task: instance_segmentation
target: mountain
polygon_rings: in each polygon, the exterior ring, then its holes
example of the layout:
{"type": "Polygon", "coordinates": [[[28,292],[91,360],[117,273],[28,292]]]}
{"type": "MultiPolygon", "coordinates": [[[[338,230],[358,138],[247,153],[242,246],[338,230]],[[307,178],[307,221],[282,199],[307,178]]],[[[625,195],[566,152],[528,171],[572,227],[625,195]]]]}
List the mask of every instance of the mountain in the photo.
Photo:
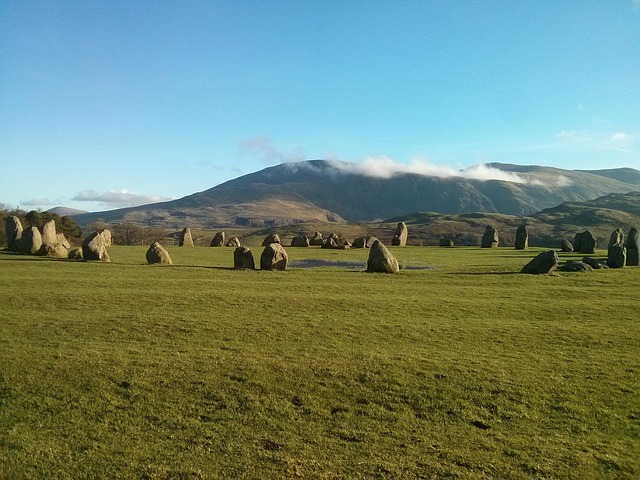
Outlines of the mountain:
{"type": "Polygon", "coordinates": [[[528,215],[569,201],[578,202],[590,200],[611,193],[624,193],[640,190],[640,172],[632,169],[611,170],[591,172],[566,170],[539,166],[523,166],[493,163],[486,166],[492,173],[515,181],[490,179],[482,180],[464,171],[455,176],[444,177],[428,176],[412,173],[399,173],[382,177],[364,173],[351,163],[319,160],[283,164],[240,177],[207,190],[172,201],[110,211],[79,215],[74,217],[81,226],[100,219],[109,223],[123,221],[174,228],[234,226],[264,227],[313,222],[340,223],[369,222],[414,212],[428,211],[452,214],[479,212],[515,215],[528,215]]]}
{"type": "Polygon", "coordinates": [[[81,210],[68,207],[61,206],[57,206],[50,209],[46,210],[46,212],[56,214],[60,216],[60,217],[65,216],[74,216],[89,213],[85,210],[81,210]]]}

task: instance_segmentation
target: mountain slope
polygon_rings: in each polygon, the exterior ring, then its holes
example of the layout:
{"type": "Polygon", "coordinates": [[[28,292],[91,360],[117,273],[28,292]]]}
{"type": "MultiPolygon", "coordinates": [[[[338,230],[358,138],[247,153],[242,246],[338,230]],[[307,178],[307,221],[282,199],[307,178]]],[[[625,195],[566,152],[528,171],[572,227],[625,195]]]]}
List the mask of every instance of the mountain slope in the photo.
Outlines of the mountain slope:
{"type": "Polygon", "coordinates": [[[279,165],[237,178],[210,189],[173,201],[75,217],[79,223],[85,225],[99,218],[109,222],[124,221],[178,228],[186,225],[207,227],[237,225],[259,226],[282,225],[304,222],[368,222],[419,211],[432,211],[446,213],[490,212],[517,215],[526,215],[569,201],[585,201],[611,193],[624,193],[640,189],[640,184],[628,183],[611,177],[615,172],[606,175],[557,169],[549,167],[490,164],[492,168],[516,175],[518,182],[465,178],[465,172],[445,178],[408,173],[399,173],[386,178],[371,176],[354,170],[353,164],[320,160],[313,160],[279,165]]]}

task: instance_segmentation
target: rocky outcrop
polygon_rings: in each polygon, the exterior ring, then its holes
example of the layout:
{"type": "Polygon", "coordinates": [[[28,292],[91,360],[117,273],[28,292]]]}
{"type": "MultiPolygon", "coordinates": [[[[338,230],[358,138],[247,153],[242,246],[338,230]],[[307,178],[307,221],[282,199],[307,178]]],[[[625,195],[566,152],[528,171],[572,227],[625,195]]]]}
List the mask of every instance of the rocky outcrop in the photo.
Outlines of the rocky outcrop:
{"type": "Polygon", "coordinates": [[[498,231],[491,225],[487,225],[483,234],[481,242],[481,248],[498,248],[499,238],[498,231]]]}
{"type": "Polygon", "coordinates": [[[260,258],[260,268],[263,270],[279,270],[283,271],[286,270],[288,261],[288,256],[284,248],[278,243],[271,243],[264,248],[260,258]]]}
{"type": "Polygon", "coordinates": [[[250,249],[245,247],[237,247],[234,251],[234,269],[246,269],[255,270],[255,263],[253,255],[250,249]]]}
{"type": "Polygon", "coordinates": [[[23,232],[23,228],[21,222],[17,216],[8,216],[5,221],[5,231],[6,235],[7,247],[10,251],[17,252],[21,251],[21,237],[23,232]]]}
{"type": "Polygon", "coordinates": [[[398,222],[397,226],[393,237],[391,243],[392,246],[406,246],[408,235],[408,230],[405,222],[398,222]]]}
{"type": "Polygon", "coordinates": [[[400,272],[399,264],[397,260],[379,240],[373,242],[370,248],[367,264],[367,272],[372,273],[390,273],[394,274],[400,272]]]}
{"type": "Polygon", "coordinates": [[[529,274],[548,274],[554,271],[558,266],[559,260],[557,254],[554,250],[549,250],[541,253],[535,257],[523,267],[520,273],[529,274]]]}
{"type": "Polygon", "coordinates": [[[515,249],[523,250],[528,248],[528,227],[525,225],[521,225],[516,229],[515,245],[515,249]]]}
{"type": "Polygon", "coordinates": [[[111,262],[107,251],[107,242],[110,242],[111,237],[109,230],[104,230],[100,232],[94,232],[85,238],[82,244],[82,253],[84,261],[92,261],[111,262]],[[108,235],[103,234],[109,231],[108,235]]]}
{"type": "Polygon", "coordinates": [[[210,244],[211,247],[221,247],[224,245],[225,239],[225,233],[223,232],[217,232],[212,239],[211,243],[210,244]]]}
{"type": "Polygon", "coordinates": [[[146,259],[148,264],[172,265],[172,261],[170,256],[167,250],[158,242],[153,242],[150,246],[146,253],[146,259]]]}
{"type": "Polygon", "coordinates": [[[180,233],[179,238],[179,246],[182,247],[182,246],[193,247],[194,245],[191,231],[189,227],[185,227],[180,233]]]}

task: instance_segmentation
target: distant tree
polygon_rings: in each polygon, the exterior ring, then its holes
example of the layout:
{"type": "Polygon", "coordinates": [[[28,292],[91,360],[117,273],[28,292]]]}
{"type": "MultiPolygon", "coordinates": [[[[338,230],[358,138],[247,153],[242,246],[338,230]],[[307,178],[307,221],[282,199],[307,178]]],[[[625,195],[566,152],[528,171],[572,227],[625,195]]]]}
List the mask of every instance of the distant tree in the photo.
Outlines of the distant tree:
{"type": "Polygon", "coordinates": [[[41,228],[44,222],[43,219],[43,215],[41,211],[37,210],[30,210],[25,216],[26,223],[30,226],[41,228]]]}
{"type": "Polygon", "coordinates": [[[122,245],[138,245],[142,243],[145,236],[145,232],[143,228],[135,224],[126,221],[125,223],[117,224],[111,227],[113,241],[115,244],[122,245]]]}
{"type": "Polygon", "coordinates": [[[144,234],[146,243],[150,244],[154,242],[159,241],[166,237],[166,230],[160,227],[155,227],[151,226],[144,229],[145,235],[144,234]]]}
{"type": "Polygon", "coordinates": [[[69,238],[79,239],[82,235],[82,231],[81,229],[73,218],[68,216],[61,216],[56,224],[57,226],[57,231],[62,233],[69,238]]]}
{"type": "Polygon", "coordinates": [[[111,229],[112,227],[102,219],[97,219],[97,220],[89,224],[87,227],[88,232],[99,232],[105,229],[111,229]]]}

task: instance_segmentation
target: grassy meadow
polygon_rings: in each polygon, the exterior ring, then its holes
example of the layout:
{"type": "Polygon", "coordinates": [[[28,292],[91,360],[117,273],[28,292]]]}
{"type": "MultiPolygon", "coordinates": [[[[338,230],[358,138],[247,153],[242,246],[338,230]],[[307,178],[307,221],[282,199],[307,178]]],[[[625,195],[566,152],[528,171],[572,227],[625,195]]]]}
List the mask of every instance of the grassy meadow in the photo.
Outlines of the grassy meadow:
{"type": "MultiPolygon", "coordinates": [[[[169,248],[174,266],[146,266],[145,247],[110,247],[111,264],[58,261],[0,252],[0,479],[140,478],[144,479],[289,478],[640,478],[640,267],[532,277],[515,273],[541,250],[417,247],[389,248],[405,268],[399,275],[364,274],[367,250],[287,249],[292,266],[287,272],[233,271],[233,248],[169,248]],[[316,263],[318,268],[295,268],[316,263]]],[[[561,261],[580,257],[560,253],[561,261]]],[[[256,261],[262,249],[253,247],[256,261]]]]}

